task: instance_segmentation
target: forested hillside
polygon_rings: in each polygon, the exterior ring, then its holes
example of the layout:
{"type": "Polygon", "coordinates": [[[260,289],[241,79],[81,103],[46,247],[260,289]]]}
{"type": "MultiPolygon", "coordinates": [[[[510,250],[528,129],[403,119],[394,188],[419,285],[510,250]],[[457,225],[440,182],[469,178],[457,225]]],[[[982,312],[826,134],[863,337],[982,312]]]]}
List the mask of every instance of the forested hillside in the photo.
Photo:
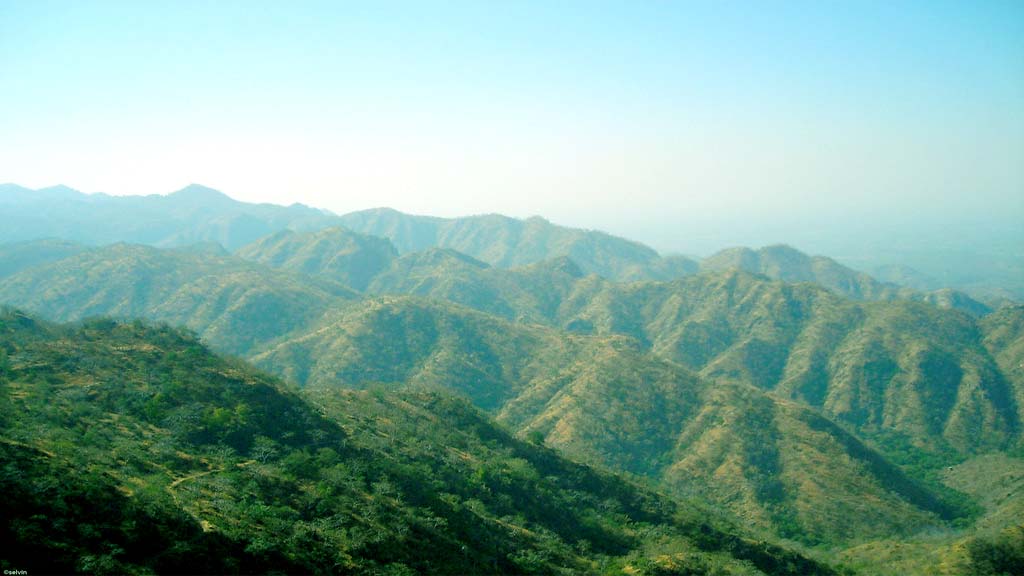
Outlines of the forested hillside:
{"type": "MultiPolygon", "coordinates": [[[[0,301],[56,321],[87,321],[83,326],[61,327],[12,313],[5,320],[48,350],[66,350],[63,365],[55,352],[37,364],[75,379],[79,344],[92,338],[167,335],[198,345],[185,334],[132,323],[136,318],[188,328],[214,351],[241,357],[289,384],[251,375],[348,433],[342,439],[363,438],[367,451],[341,457],[374,460],[399,445],[381,438],[438,435],[476,448],[462,451],[474,459],[529,458],[476,437],[499,435],[518,451],[552,451],[572,461],[631,478],[673,505],[712,511],[718,530],[798,543],[819,560],[871,573],[892,562],[912,573],[998,573],[999,558],[1014,560],[1024,487],[1015,477],[1024,448],[1024,322],[1018,305],[992,310],[952,291],[926,294],[881,283],[832,262],[784,247],[727,251],[702,263],[670,258],[606,235],[497,216],[443,221],[374,210],[353,220],[388,240],[332,224],[305,231],[283,227],[230,252],[214,241],[167,248],[122,243],[93,246],[51,239],[0,245],[0,301]],[[405,427],[425,418],[438,428],[405,427]],[[127,324],[87,320],[110,316],[127,324]],[[1003,479],[979,483],[978,474],[1003,479]]],[[[595,539],[632,543],[601,550],[530,516],[520,519],[504,493],[487,483],[488,496],[442,487],[482,473],[479,467],[448,469],[450,459],[427,467],[443,476],[431,489],[461,495],[472,514],[535,540],[511,561],[514,546],[489,535],[483,556],[445,570],[524,571],[662,570],[691,561],[743,571],[730,550],[685,544],[694,534],[678,526],[656,551],[626,525],[595,539]],[[501,513],[472,508],[491,499],[501,500],[501,513]]],[[[232,447],[228,456],[183,444],[174,450],[193,457],[181,471],[161,461],[171,471],[155,490],[177,495],[152,510],[176,537],[193,542],[213,571],[237,571],[266,562],[287,572],[319,570],[298,552],[302,545],[275,540],[273,556],[252,555],[254,533],[224,526],[263,525],[234,503],[207,503],[220,472],[256,466],[251,444],[235,446],[219,435],[212,443],[232,447]],[[198,490],[194,507],[180,505],[177,480],[198,490]],[[188,517],[216,526],[195,532],[188,517]]],[[[395,557],[368,550],[346,523],[342,539],[310,516],[316,540],[358,543],[321,555],[353,570],[428,570],[422,557],[436,542],[395,557]]],[[[250,422],[248,409],[192,391],[181,429],[198,431],[250,422]]],[[[40,459],[50,448],[13,437],[8,457],[38,474],[75,477],[116,464],[40,459]]],[[[394,523],[415,525],[418,512],[403,511],[407,500],[395,498],[377,533],[395,540],[394,523]]],[[[283,469],[270,475],[297,495],[321,478],[283,469]]],[[[110,566],[166,571],[172,566],[91,551],[110,566]]],[[[318,449],[263,431],[278,454],[318,449]]],[[[386,458],[436,458],[436,442],[412,443],[408,454],[386,458]]],[[[136,442],[178,417],[160,412],[160,419],[141,422],[136,442]]],[[[496,464],[491,476],[508,485],[517,465],[496,464]]],[[[363,510],[351,502],[331,512],[363,522],[363,510]]],[[[428,494],[415,505],[450,523],[428,494]]],[[[274,496],[273,503],[305,514],[297,499],[274,496]]],[[[189,380],[187,354],[168,381],[189,380]]],[[[5,366],[21,366],[23,354],[8,345],[5,366]]],[[[295,518],[285,511],[273,532],[283,534],[295,518]]],[[[230,491],[255,489],[232,475],[230,491]]],[[[572,507],[560,497],[537,508],[572,507]]],[[[444,533],[445,546],[468,536],[444,533]]],[[[207,192],[185,194],[203,206],[207,192]]],[[[107,364],[90,360],[84,367],[92,371],[107,364]]],[[[58,421],[25,425],[39,431],[58,421]]],[[[559,474],[541,474],[538,481],[553,482],[559,474]]]]}
{"type": "Polygon", "coordinates": [[[165,250],[129,245],[70,250],[66,257],[19,271],[0,281],[0,299],[64,321],[106,314],[165,321],[195,329],[215,349],[249,358],[258,365],[307,388],[430,387],[461,394],[518,432],[535,434],[577,460],[645,477],[677,497],[699,497],[748,525],[809,543],[844,543],[965,521],[974,509],[968,497],[943,485],[937,471],[975,454],[1020,447],[1020,380],[1012,372],[1012,335],[1020,333],[1010,311],[978,321],[967,314],[903,300],[857,303],[811,283],[789,284],[738,271],[707,272],[671,282],[615,283],[582,271],[570,258],[559,258],[505,271],[446,248],[397,256],[388,243],[334,228],[311,234],[279,233],[241,250],[256,263],[211,250],[165,250]],[[415,294],[366,297],[343,286],[360,269],[368,293],[415,294]]]}
{"type": "Polygon", "coordinates": [[[34,573],[258,572],[449,573],[657,573],[691,571],[731,574],[829,574],[831,569],[790,551],[738,535],[739,529],[614,477],[559,458],[553,451],[517,440],[466,403],[433,393],[327,392],[308,398],[240,363],[221,360],[188,335],[172,328],[98,320],[70,326],[50,325],[12,310],[0,314],[0,481],[4,489],[1,565],[34,573]]]}

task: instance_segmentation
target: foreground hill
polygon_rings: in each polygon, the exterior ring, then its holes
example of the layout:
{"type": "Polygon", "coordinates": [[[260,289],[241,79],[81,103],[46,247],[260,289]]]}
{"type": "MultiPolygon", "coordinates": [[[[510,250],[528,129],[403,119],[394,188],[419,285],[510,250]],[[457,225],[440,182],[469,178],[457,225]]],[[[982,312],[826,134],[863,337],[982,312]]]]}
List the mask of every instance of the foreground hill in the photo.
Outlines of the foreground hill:
{"type": "Polygon", "coordinates": [[[63,186],[34,190],[4,183],[0,188],[0,208],[4,215],[4,225],[0,231],[0,243],[48,238],[59,238],[90,245],[124,242],[162,246],[182,246],[212,240],[231,250],[274,232],[285,229],[312,230],[338,224],[338,217],[297,203],[287,207],[268,204],[251,204],[237,201],[215,190],[197,185],[192,185],[169,195],[133,196],[114,197],[103,194],[84,194],[63,186]]]}
{"type": "Polygon", "coordinates": [[[0,450],[3,526],[0,530],[0,566],[32,572],[147,573],[151,572],[258,573],[611,573],[830,574],[829,568],[771,544],[745,538],[695,508],[680,505],[611,476],[563,460],[549,450],[517,440],[467,404],[435,394],[323,393],[312,402],[242,364],[222,361],[189,336],[169,328],[97,320],[76,326],[50,326],[13,311],[0,314],[0,450]]]}

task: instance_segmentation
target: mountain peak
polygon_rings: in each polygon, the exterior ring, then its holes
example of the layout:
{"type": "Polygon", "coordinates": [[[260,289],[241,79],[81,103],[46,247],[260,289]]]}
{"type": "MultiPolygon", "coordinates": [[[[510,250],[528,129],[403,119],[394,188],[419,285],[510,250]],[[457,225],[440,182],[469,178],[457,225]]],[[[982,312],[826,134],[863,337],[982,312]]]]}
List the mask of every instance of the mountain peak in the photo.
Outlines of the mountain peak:
{"type": "Polygon", "coordinates": [[[166,197],[176,199],[210,201],[235,201],[222,192],[202,185],[193,183],[177,191],[171,193],[166,197]]]}
{"type": "Polygon", "coordinates": [[[805,253],[788,244],[783,243],[779,243],[762,247],[758,252],[765,254],[769,254],[793,256],[807,256],[805,253]]]}
{"type": "Polygon", "coordinates": [[[80,192],[68,186],[61,184],[43,188],[37,190],[37,192],[44,193],[49,193],[65,195],[72,194],[80,194],[80,192]]]}

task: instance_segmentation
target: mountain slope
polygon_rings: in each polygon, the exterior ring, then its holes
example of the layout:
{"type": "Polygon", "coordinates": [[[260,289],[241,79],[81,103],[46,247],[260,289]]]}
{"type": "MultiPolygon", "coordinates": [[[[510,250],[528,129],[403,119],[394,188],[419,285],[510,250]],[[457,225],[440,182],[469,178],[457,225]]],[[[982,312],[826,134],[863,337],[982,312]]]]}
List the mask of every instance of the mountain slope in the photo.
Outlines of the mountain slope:
{"type": "Polygon", "coordinates": [[[42,240],[20,242],[0,245],[0,278],[10,276],[22,270],[66,258],[84,250],[84,246],[73,242],[56,239],[44,239],[42,240]]]}
{"type": "Polygon", "coordinates": [[[0,482],[5,490],[0,565],[39,573],[76,571],[129,573],[209,570],[219,573],[544,573],[619,572],[656,575],[668,569],[735,574],[830,574],[830,569],[792,552],[730,532],[734,528],[615,478],[563,460],[547,450],[514,439],[465,403],[434,395],[324,394],[313,403],[242,364],[226,362],[210,354],[198,342],[173,329],[95,320],[80,326],[53,326],[7,311],[0,316],[0,482]]]}
{"type": "Polygon", "coordinates": [[[394,261],[391,267],[376,277],[366,290],[371,294],[406,294],[450,301],[510,320],[550,324],[562,302],[570,294],[584,274],[572,260],[562,257],[508,270],[495,268],[450,249],[429,249],[424,251],[407,254],[394,261]]]}
{"type": "Polygon", "coordinates": [[[862,544],[844,551],[837,556],[844,564],[865,574],[884,573],[953,575],[997,575],[1022,573],[1024,569],[1024,497],[1024,460],[996,453],[971,458],[960,464],[943,469],[942,478],[947,485],[971,496],[979,503],[982,513],[970,529],[929,533],[906,539],[889,538],[862,544]]]}
{"type": "Polygon", "coordinates": [[[291,230],[285,230],[258,240],[239,249],[236,254],[246,260],[257,262],[273,268],[283,269],[310,275],[326,276],[358,290],[364,290],[372,278],[388,267],[392,260],[397,257],[397,251],[386,239],[358,234],[339,227],[335,227],[314,232],[298,233],[291,230]]]}
{"type": "Polygon", "coordinates": [[[984,343],[1013,387],[1013,395],[1015,399],[1020,421],[1024,423],[1024,306],[1006,306],[981,321],[980,326],[984,336],[984,343]]]}
{"type": "Polygon", "coordinates": [[[948,445],[962,451],[1005,447],[1018,438],[1020,427],[1016,404],[1005,376],[984,346],[976,320],[964,314],[906,301],[855,303],[809,284],[789,285],[738,272],[705,274],[672,282],[627,285],[603,284],[600,289],[563,307],[557,322],[563,326],[584,326],[597,334],[626,334],[639,339],[657,355],[679,363],[717,381],[745,382],[808,403],[868,434],[888,430],[904,435],[920,447],[948,445]]]}
{"type": "MultiPolygon", "coordinates": [[[[714,380],[744,382],[817,407],[864,432],[893,442],[892,432],[921,448],[940,452],[949,447],[961,452],[1003,448],[1020,439],[1022,399],[1014,362],[984,347],[983,326],[995,326],[998,320],[980,322],[958,312],[906,301],[854,302],[811,284],[787,284],[740,272],[705,273],[672,282],[612,283],[595,276],[585,276],[569,259],[558,259],[509,270],[490,268],[458,258],[457,253],[428,252],[405,255],[370,285],[370,292],[409,293],[452,301],[510,320],[543,324],[576,333],[631,336],[654,354],[693,369],[714,380]]],[[[1010,323],[1001,338],[1024,337],[1021,325],[1010,323]]],[[[992,318],[1009,318],[1013,308],[992,318]]]]}
{"type": "Polygon", "coordinates": [[[547,444],[582,461],[648,477],[677,496],[706,498],[749,524],[812,542],[839,542],[918,530],[961,513],[912,481],[882,457],[831,422],[796,404],[784,402],[743,382],[711,384],[679,366],[644,353],[638,341],[620,336],[575,336],[534,325],[511,324],[481,313],[425,299],[385,297],[344,309],[304,335],[286,339],[253,358],[257,364],[315,389],[362,388],[377,385],[451,390],[494,412],[499,420],[524,434],[538,434],[547,444]],[[753,423],[753,405],[766,414],[766,423],[753,423]]]}
{"type": "Polygon", "coordinates": [[[190,328],[223,351],[240,354],[318,319],[325,311],[355,297],[351,290],[335,283],[276,272],[234,257],[190,251],[164,250],[138,245],[119,244],[79,252],[67,258],[32,268],[0,281],[0,303],[10,303],[45,315],[56,320],[73,320],[99,315],[158,320],[190,328]]]}

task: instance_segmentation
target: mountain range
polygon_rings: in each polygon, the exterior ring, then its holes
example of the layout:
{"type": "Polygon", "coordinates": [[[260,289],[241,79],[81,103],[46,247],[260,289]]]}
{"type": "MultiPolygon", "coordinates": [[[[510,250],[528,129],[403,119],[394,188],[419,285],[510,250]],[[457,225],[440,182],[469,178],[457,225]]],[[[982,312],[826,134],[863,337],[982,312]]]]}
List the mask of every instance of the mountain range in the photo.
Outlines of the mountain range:
{"type": "MultiPolygon", "coordinates": [[[[522,220],[496,214],[453,218],[408,215],[385,207],[340,215],[298,204],[283,206],[239,202],[213,189],[194,184],[168,195],[120,196],[81,193],[64,186],[32,190],[13,184],[0,184],[0,205],[10,224],[0,231],[0,243],[56,238],[92,246],[123,242],[174,248],[212,241],[231,252],[276,232],[312,232],[339,226],[370,236],[389,239],[399,255],[431,248],[449,248],[499,268],[512,268],[562,256],[572,259],[584,271],[617,281],[672,280],[706,269],[737,268],[783,280],[816,282],[851,298],[866,299],[914,298],[983,315],[990,307],[964,293],[938,287],[930,282],[915,282],[914,272],[906,267],[892,278],[907,279],[908,286],[927,287],[918,292],[876,280],[822,256],[810,257],[786,246],[770,246],[757,251],[745,248],[726,249],[701,261],[681,255],[663,256],[643,244],[601,232],[557,226],[538,216],[522,220]]],[[[288,251],[288,241],[276,249],[288,251]]],[[[253,250],[268,251],[267,245],[253,250]]],[[[997,303],[1006,303],[1005,295],[997,303]]]]}
{"type": "Polygon", "coordinates": [[[125,242],[162,246],[179,246],[213,240],[230,251],[280,229],[312,230],[341,223],[337,217],[323,211],[298,204],[285,207],[267,204],[252,204],[239,202],[215,190],[198,185],[192,185],[168,195],[132,196],[111,196],[104,194],[84,194],[63,186],[32,190],[12,184],[0,184],[0,205],[5,217],[5,225],[0,232],[0,243],[45,238],[59,238],[91,245],[125,242]]]}
{"type": "MultiPolygon", "coordinates": [[[[283,571],[319,570],[299,553],[301,538],[336,539],[364,529],[384,534],[402,524],[420,537],[419,507],[448,524],[397,557],[357,538],[329,561],[371,572],[388,565],[430,571],[428,548],[461,541],[470,563],[446,565],[446,571],[597,571],[598,566],[643,573],[702,573],[782,570],[750,556],[741,543],[717,547],[695,543],[693,517],[713,515],[716,542],[765,540],[769,556],[813,573],[829,564],[876,574],[897,563],[907,573],[995,573],[1016,559],[1024,485],[1016,480],[1024,446],[1024,307],[1010,304],[995,309],[956,291],[923,292],[882,282],[823,257],[810,257],[786,246],[727,250],[701,261],[659,255],[645,246],[606,234],[499,216],[441,220],[376,209],[338,217],[308,208],[245,205],[200,188],[180,193],[196,211],[172,213],[165,225],[182,228],[155,241],[136,239],[114,219],[100,236],[29,240],[0,244],[0,301],[67,326],[8,311],[3,325],[10,337],[0,360],[9,402],[33,402],[63,385],[67,398],[43,411],[37,401],[18,422],[33,438],[6,431],[8,457],[45,474],[73,476],[115,465],[107,455],[54,460],[52,435],[75,439],[75,419],[61,419],[87,397],[71,394],[72,382],[105,382],[107,368],[128,361],[122,372],[165,376],[111,379],[120,388],[97,392],[114,427],[102,428],[132,455],[180,416],[187,430],[220,430],[205,440],[171,434],[164,442],[193,457],[158,480],[151,474],[174,459],[145,465],[107,487],[124,495],[140,482],[160,492],[202,478],[183,506],[179,494],[158,506],[196,546],[262,552],[257,558],[233,552],[240,562],[279,562],[283,571]],[[255,442],[297,462],[310,445],[308,433],[257,417],[246,429],[248,442],[231,435],[279,393],[325,420],[306,424],[369,451],[349,454],[371,486],[384,475],[405,497],[384,491],[385,508],[368,517],[357,505],[363,488],[350,489],[331,513],[348,517],[342,536],[288,498],[261,493],[278,483],[298,493],[326,473],[317,462],[302,476],[285,464],[255,457],[255,442]],[[676,509],[667,516],[629,516],[666,536],[614,534],[600,509],[564,518],[577,486],[543,484],[584,471],[676,509]],[[212,371],[269,387],[258,398],[218,400],[201,382],[212,371]],[[224,243],[205,218],[242,218],[242,209],[268,229],[255,238],[224,243]],[[270,507],[266,522],[238,502],[214,503],[205,484],[233,470],[229,491],[270,507]],[[515,542],[493,534],[469,546],[459,530],[471,513],[515,542]],[[405,493],[417,473],[437,490],[462,498],[442,506],[430,495],[405,493]],[[273,536],[270,525],[296,519],[299,512],[309,536],[273,536]],[[256,367],[215,358],[191,336],[150,322],[186,327],[214,352],[236,356],[256,367]],[[579,515],[591,514],[602,532],[591,539],[547,523],[552,517],[586,532],[593,523],[579,515]],[[255,459],[268,477],[239,485],[255,459]],[[481,480],[488,493],[453,490],[445,486],[481,480]],[[516,481],[555,499],[529,503],[516,481]],[[374,460],[393,461],[403,471],[371,472],[374,460]],[[538,458],[561,462],[542,474],[538,458]],[[515,507],[539,512],[516,519],[515,507]]],[[[129,562],[80,540],[61,543],[110,562],[129,562]]],[[[6,186],[1,203],[24,206],[45,201],[6,186]]],[[[42,195],[78,201],[75,193],[57,190],[42,195]]],[[[131,567],[152,566],[133,556],[131,567]]]]}

